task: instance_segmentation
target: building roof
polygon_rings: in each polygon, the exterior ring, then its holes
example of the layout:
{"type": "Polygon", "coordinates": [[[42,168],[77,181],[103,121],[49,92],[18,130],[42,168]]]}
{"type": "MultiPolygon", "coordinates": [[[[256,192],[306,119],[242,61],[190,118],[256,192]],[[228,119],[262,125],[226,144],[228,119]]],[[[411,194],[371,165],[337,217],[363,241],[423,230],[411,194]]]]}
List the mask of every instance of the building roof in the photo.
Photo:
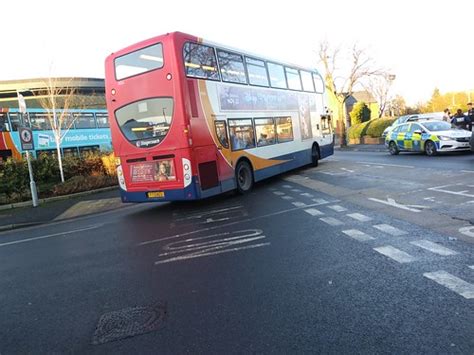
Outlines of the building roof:
{"type": "Polygon", "coordinates": [[[17,80],[0,81],[0,108],[18,108],[17,93],[19,90],[25,98],[26,103],[28,108],[42,108],[40,100],[45,97],[48,93],[49,80],[51,80],[55,89],[59,89],[58,100],[61,105],[61,97],[64,97],[68,90],[74,89],[74,98],[73,103],[69,106],[72,108],[105,108],[105,84],[104,79],[93,78],[58,77],[60,78],[44,78],[17,80]]]}

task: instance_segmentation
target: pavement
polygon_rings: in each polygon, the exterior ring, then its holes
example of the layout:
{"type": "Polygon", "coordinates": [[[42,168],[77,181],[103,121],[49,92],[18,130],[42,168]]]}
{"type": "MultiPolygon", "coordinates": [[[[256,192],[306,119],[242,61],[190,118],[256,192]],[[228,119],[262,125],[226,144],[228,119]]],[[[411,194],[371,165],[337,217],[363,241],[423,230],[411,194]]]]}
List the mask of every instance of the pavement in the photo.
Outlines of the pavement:
{"type": "Polygon", "coordinates": [[[24,206],[25,203],[14,205],[12,209],[7,206],[0,206],[0,231],[14,229],[56,221],[74,218],[82,216],[115,209],[129,205],[121,202],[118,187],[112,187],[90,192],[64,196],[59,199],[56,198],[41,200],[39,206],[35,207],[31,205],[24,206]]]}
{"type": "Polygon", "coordinates": [[[337,146],[336,145],[335,150],[347,151],[351,151],[372,152],[387,152],[387,149],[384,144],[355,144],[357,145],[337,146]]]}

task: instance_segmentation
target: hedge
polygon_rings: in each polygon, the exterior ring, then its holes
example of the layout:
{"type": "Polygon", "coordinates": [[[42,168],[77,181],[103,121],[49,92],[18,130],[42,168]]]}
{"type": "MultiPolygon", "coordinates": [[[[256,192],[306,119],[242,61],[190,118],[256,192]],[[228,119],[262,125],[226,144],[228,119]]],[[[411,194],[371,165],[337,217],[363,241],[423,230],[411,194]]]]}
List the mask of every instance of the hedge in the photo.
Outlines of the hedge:
{"type": "Polygon", "coordinates": [[[386,127],[390,126],[394,122],[396,118],[378,118],[369,121],[351,126],[348,130],[348,134],[349,138],[354,139],[360,138],[364,136],[368,136],[374,138],[379,138],[382,134],[386,127]]]}
{"type": "MultiPolygon", "coordinates": [[[[46,155],[42,155],[32,161],[34,176],[38,192],[40,198],[55,196],[89,190],[102,187],[111,186],[117,183],[115,167],[115,159],[113,153],[108,153],[96,154],[90,153],[83,157],[67,156],[62,159],[64,175],[66,180],[65,183],[61,183],[57,158],[53,156],[46,155]]],[[[17,202],[30,199],[29,182],[29,174],[26,160],[19,160],[9,159],[5,162],[0,164],[0,204],[17,202]]]]}

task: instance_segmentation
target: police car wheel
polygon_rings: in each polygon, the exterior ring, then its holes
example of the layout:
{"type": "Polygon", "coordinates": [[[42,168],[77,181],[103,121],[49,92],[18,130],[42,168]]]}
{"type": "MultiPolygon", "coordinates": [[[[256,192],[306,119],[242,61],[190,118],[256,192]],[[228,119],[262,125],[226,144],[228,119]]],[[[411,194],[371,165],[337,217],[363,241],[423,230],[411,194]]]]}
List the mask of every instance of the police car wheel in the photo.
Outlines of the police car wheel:
{"type": "Polygon", "coordinates": [[[391,155],[397,155],[399,154],[399,150],[395,142],[393,142],[393,141],[389,143],[389,151],[391,155]]]}
{"type": "Polygon", "coordinates": [[[425,153],[429,156],[433,156],[437,154],[437,152],[436,145],[431,141],[427,141],[425,144],[425,153]]]}

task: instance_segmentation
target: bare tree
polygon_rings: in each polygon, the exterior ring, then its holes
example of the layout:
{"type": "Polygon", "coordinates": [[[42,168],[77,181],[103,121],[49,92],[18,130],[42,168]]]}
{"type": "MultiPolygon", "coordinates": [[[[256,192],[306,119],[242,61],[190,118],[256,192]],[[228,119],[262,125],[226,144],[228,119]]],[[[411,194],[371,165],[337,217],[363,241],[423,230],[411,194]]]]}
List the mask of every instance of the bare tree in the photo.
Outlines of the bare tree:
{"type": "Polygon", "coordinates": [[[44,80],[44,90],[36,93],[37,99],[42,108],[46,109],[46,116],[53,133],[56,145],[58,163],[60,172],[61,182],[65,182],[62,162],[61,145],[65,136],[71,127],[72,127],[77,116],[72,115],[68,112],[73,104],[77,105],[76,90],[73,84],[74,78],[56,78],[50,77],[44,80]]]}
{"type": "Polygon", "coordinates": [[[395,79],[395,75],[383,72],[379,75],[373,76],[368,81],[367,89],[374,95],[376,99],[379,104],[379,108],[378,117],[382,117],[382,116],[390,102],[391,99],[390,94],[390,89],[394,79],[395,79]]]}
{"type": "Polygon", "coordinates": [[[346,145],[346,127],[350,127],[350,119],[346,105],[347,100],[359,86],[363,87],[364,84],[369,78],[380,75],[385,71],[375,67],[375,62],[368,54],[366,50],[355,44],[347,51],[349,56],[343,59],[340,47],[332,48],[327,41],[320,42],[319,51],[319,58],[325,70],[325,84],[327,89],[334,97],[338,105],[337,116],[338,128],[342,145],[346,145]]]}

